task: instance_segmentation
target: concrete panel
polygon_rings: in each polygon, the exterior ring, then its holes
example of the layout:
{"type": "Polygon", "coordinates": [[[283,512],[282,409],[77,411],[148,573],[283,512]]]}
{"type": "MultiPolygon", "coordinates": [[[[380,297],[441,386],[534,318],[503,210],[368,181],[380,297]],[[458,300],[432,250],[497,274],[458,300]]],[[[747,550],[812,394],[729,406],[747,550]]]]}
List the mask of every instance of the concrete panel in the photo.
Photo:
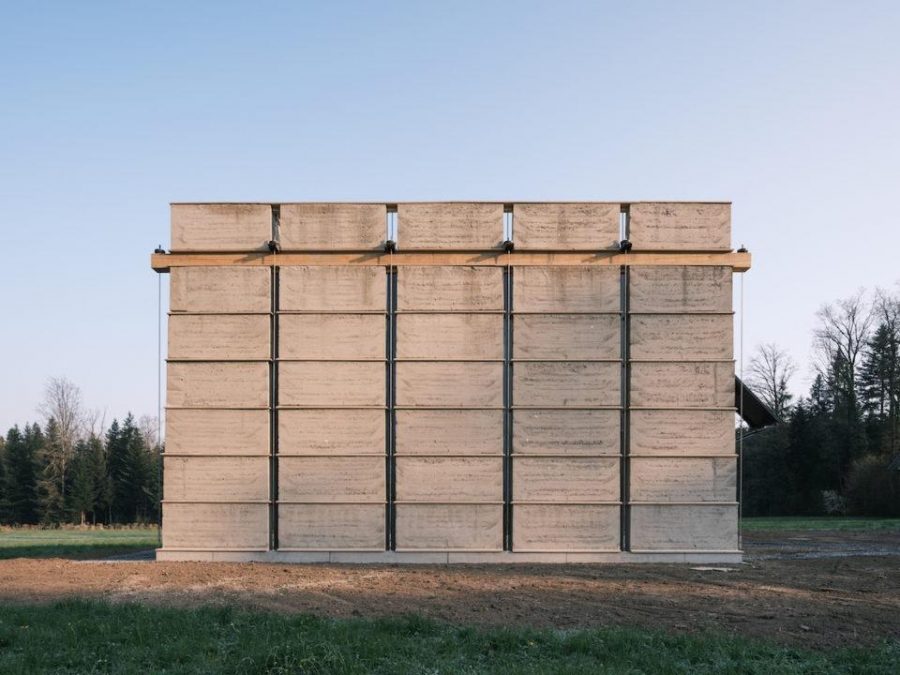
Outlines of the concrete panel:
{"type": "Polygon", "coordinates": [[[519,504],[513,506],[513,551],[618,551],[620,544],[620,507],[611,505],[559,505],[519,504]]]}
{"type": "Polygon", "coordinates": [[[266,315],[171,315],[168,322],[168,355],[170,359],[251,360],[267,360],[270,355],[270,318],[266,315]]]}
{"type": "Polygon", "coordinates": [[[497,248],[503,244],[503,203],[409,203],[398,205],[398,243],[401,250],[425,249],[430,250],[471,250],[497,248]]]}
{"type": "Polygon", "coordinates": [[[175,501],[255,501],[269,499],[268,457],[180,457],[164,456],[164,499],[175,501]]]}
{"type": "Polygon", "coordinates": [[[733,358],[733,315],[634,315],[630,319],[631,357],[635,359],[678,360],[729,360],[733,358]]]}
{"type": "Polygon", "coordinates": [[[633,410],[630,415],[630,454],[635,455],[653,455],[729,454],[735,452],[735,414],[731,411],[655,410],[633,410]]]}
{"type": "Polygon", "coordinates": [[[516,249],[563,250],[597,250],[618,248],[620,237],[620,203],[522,203],[513,206],[514,219],[513,230],[516,249]]]}
{"type": "Polygon", "coordinates": [[[396,324],[397,358],[402,359],[429,359],[433,360],[452,359],[503,359],[503,316],[499,314],[398,314],[396,324]]]}
{"type": "Polygon", "coordinates": [[[513,461],[513,500],[517,502],[561,502],[619,501],[620,495],[619,458],[578,457],[538,457],[516,456],[513,461]]]}
{"type": "Polygon", "coordinates": [[[498,407],[503,405],[503,363],[469,362],[401,362],[396,365],[397,380],[396,401],[397,406],[424,407],[498,407]]]}
{"type": "Polygon", "coordinates": [[[350,406],[384,406],[386,402],[385,364],[377,362],[279,362],[279,406],[335,407],[350,406]]]}
{"type": "Polygon", "coordinates": [[[190,363],[184,362],[167,363],[167,405],[173,407],[225,408],[254,407],[267,407],[269,397],[268,364],[263,362],[252,363],[246,362],[235,363],[205,362],[190,363]]]}
{"type": "Polygon", "coordinates": [[[386,204],[311,203],[281,204],[280,211],[280,243],[284,251],[299,250],[343,250],[382,249],[386,233],[386,204]]]}
{"type": "Polygon", "coordinates": [[[264,504],[199,504],[163,503],[163,548],[170,548],[244,550],[249,549],[266,549],[268,545],[268,506],[264,504]]]}
{"type": "Polygon", "coordinates": [[[310,457],[281,455],[279,459],[279,500],[303,502],[340,502],[383,503],[386,497],[386,463],[383,456],[361,457],[310,457]]]}
{"type": "Polygon", "coordinates": [[[272,239],[272,215],[271,206],[267,204],[171,204],[171,251],[176,252],[201,251],[258,251],[267,250],[267,242],[272,239]]]}
{"type": "Polygon", "coordinates": [[[731,205],[727,203],[671,203],[646,202],[630,204],[629,238],[636,250],[731,250],[731,205]]]}
{"type": "Polygon", "coordinates": [[[515,454],[552,454],[569,455],[592,454],[619,455],[620,450],[620,410],[531,410],[519,409],[513,413],[513,450],[515,454]]]}
{"type": "Polygon", "coordinates": [[[713,407],[729,408],[734,406],[734,363],[633,363],[631,369],[631,404],[636,407],[670,407],[674,408],[713,407]]]}
{"type": "Polygon", "coordinates": [[[175,454],[250,454],[267,455],[269,451],[269,413],[265,410],[185,410],[173,409],[166,412],[165,452],[175,454]]]}
{"type": "Polygon", "coordinates": [[[693,550],[732,551],[738,549],[738,506],[730,505],[632,505],[631,510],[631,541],[633,550],[693,550]]]}
{"type": "Polygon", "coordinates": [[[501,457],[421,457],[401,456],[396,458],[396,501],[465,503],[470,502],[500,502],[503,498],[503,466],[501,457]]]}
{"type": "Polygon", "coordinates": [[[673,313],[706,312],[732,312],[732,268],[717,266],[702,267],[676,266],[642,267],[633,265],[630,269],[629,288],[629,303],[631,312],[669,312],[673,313]]]}
{"type": "Polygon", "coordinates": [[[332,312],[363,311],[385,311],[387,304],[387,282],[385,268],[371,266],[286,266],[279,268],[280,287],[279,292],[279,307],[282,311],[332,312]]]}
{"type": "Polygon", "coordinates": [[[397,308],[401,311],[415,310],[438,311],[485,311],[489,310],[502,311],[504,307],[503,288],[503,269],[498,267],[423,267],[405,266],[398,268],[397,280],[398,288],[397,308]]]}
{"type": "Polygon", "coordinates": [[[446,504],[397,504],[396,509],[396,550],[502,550],[502,505],[446,504]]]}
{"type": "Polygon", "coordinates": [[[385,546],[385,514],[383,505],[317,504],[279,504],[279,546],[283,549],[318,550],[346,550],[350,549],[383,550],[385,546]]]}
{"type": "Polygon", "coordinates": [[[269,313],[271,306],[271,274],[269,268],[257,267],[172,267],[170,273],[170,312],[212,312],[251,313],[258,312],[269,313]]]}
{"type": "Polygon", "coordinates": [[[501,454],[503,450],[503,412],[498,410],[397,410],[396,414],[396,455],[427,455],[460,454],[474,455],[501,454]]]}
{"type": "Polygon", "coordinates": [[[720,502],[736,500],[737,468],[736,458],[648,458],[632,457],[630,461],[630,485],[631,501],[683,502],[720,502]]]}
{"type": "Polygon", "coordinates": [[[517,362],[513,368],[513,401],[515,406],[548,407],[587,407],[620,405],[620,393],[621,367],[617,362],[517,362]]]}
{"type": "Polygon", "coordinates": [[[386,360],[386,318],[380,314],[284,314],[279,317],[279,334],[278,354],[281,359],[377,359],[386,360]]]}
{"type": "Polygon", "coordinates": [[[304,410],[283,409],[278,412],[279,434],[279,455],[327,454],[331,455],[352,454],[362,454],[385,455],[386,420],[384,411],[375,409],[321,410],[312,409],[304,410]]]}
{"type": "Polygon", "coordinates": [[[570,360],[617,359],[621,357],[620,315],[598,314],[521,314],[513,317],[513,358],[518,359],[566,359],[570,360]]]}
{"type": "Polygon", "coordinates": [[[513,310],[519,312],[620,312],[620,272],[618,268],[587,267],[536,267],[515,267],[513,274],[513,310]]]}

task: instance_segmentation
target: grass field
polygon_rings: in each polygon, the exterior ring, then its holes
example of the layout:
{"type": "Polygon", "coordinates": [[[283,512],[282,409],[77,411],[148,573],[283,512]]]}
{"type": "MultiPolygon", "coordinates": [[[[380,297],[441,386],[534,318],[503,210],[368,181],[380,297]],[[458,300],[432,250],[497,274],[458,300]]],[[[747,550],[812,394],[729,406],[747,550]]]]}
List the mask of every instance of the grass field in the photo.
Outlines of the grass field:
{"type": "Polygon", "coordinates": [[[0,560],[19,557],[58,557],[79,558],[107,556],[155,548],[159,545],[156,526],[136,527],[115,529],[69,528],[50,529],[30,528],[0,528],[0,560]]]}
{"type": "Polygon", "coordinates": [[[878,647],[822,652],[807,651],[721,635],[672,636],[659,632],[620,628],[571,631],[516,629],[480,629],[449,626],[417,618],[336,620],[238,611],[226,608],[168,609],[139,605],[68,601],[54,605],[0,605],[0,672],[223,673],[733,673],[874,673],[895,673],[900,653],[900,644],[883,643],[878,647]]]}
{"type": "Polygon", "coordinates": [[[776,517],[744,518],[741,523],[742,530],[746,532],[765,531],[870,531],[900,530],[900,518],[860,518],[835,516],[837,517],[776,517]]]}

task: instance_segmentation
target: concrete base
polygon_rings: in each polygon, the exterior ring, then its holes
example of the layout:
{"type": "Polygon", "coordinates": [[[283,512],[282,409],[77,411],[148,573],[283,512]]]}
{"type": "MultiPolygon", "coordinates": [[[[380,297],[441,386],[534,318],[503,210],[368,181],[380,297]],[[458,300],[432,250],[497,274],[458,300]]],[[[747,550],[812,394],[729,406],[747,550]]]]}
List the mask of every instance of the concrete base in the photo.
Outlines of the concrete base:
{"type": "Polygon", "coordinates": [[[273,563],[338,563],[361,564],[457,564],[590,563],[616,563],[620,564],[643,563],[732,564],[743,563],[742,551],[688,551],[573,553],[559,552],[460,552],[328,551],[246,551],[157,549],[156,561],[254,562],[273,563]]]}

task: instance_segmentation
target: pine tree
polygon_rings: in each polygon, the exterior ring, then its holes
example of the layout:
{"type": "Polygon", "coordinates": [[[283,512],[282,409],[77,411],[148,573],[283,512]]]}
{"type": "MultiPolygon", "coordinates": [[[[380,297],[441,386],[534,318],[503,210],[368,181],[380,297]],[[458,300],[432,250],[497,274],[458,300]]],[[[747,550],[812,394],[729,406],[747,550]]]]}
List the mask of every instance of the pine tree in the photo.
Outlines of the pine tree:
{"type": "Polygon", "coordinates": [[[107,434],[107,450],[108,474],[111,485],[112,521],[124,523],[146,520],[151,516],[153,492],[150,456],[139,429],[135,424],[133,416],[129,414],[120,426],[115,419],[107,434]]]}
{"type": "Polygon", "coordinates": [[[40,521],[45,524],[58,524],[66,519],[64,496],[65,473],[58,459],[61,455],[62,442],[60,437],[59,428],[55,418],[50,417],[47,422],[44,442],[37,455],[41,468],[38,485],[41,516],[40,521]]]}
{"type": "Polygon", "coordinates": [[[7,522],[14,524],[37,524],[39,517],[39,508],[37,493],[38,470],[36,452],[43,441],[39,427],[26,425],[24,433],[16,426],[10,429],[6,439],[5,458],[5,491],[7,507],[7,522]]]}
{"type": "Polygon", "coordinates": [[[67,497],[67,510],[71,513],[76,515],[82,525],[86,523],[89,515],[94,522],[99,490],[98,479],[103,477],[97,475],[94,454],[95,450],[92,446],[100,442],[93,436],[90,440],[81,440],[76,443],[75,452],[71,465],[72,485],[67,497]]]}

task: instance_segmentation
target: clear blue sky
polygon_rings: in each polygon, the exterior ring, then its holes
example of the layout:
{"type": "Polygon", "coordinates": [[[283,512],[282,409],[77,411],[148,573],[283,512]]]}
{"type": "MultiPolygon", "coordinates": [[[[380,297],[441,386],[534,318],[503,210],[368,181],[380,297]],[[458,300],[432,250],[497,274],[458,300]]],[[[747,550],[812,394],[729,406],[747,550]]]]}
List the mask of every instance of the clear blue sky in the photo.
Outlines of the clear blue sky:
{"type": "Polygon", "coordinates": [[[156,412],[156,275],[148,268],[148,254],[158,242],[168,246],[168,202],[182,200],[236,201],[462,199],[733,200],[734,244],[745,243],[755,255],[755,267],[746,277],[747,345],[776,340],[805,364],[816,308],[861,286],[891,286],[900,279],[900,224],[896,208],[900,173],[900,2],[731,2],[192,3],[4,2],[0,8],[0,360],[0,430],[34,417],[45,378],[63,374],[81,386],[88,404],[115,416],[156,412]]]}

